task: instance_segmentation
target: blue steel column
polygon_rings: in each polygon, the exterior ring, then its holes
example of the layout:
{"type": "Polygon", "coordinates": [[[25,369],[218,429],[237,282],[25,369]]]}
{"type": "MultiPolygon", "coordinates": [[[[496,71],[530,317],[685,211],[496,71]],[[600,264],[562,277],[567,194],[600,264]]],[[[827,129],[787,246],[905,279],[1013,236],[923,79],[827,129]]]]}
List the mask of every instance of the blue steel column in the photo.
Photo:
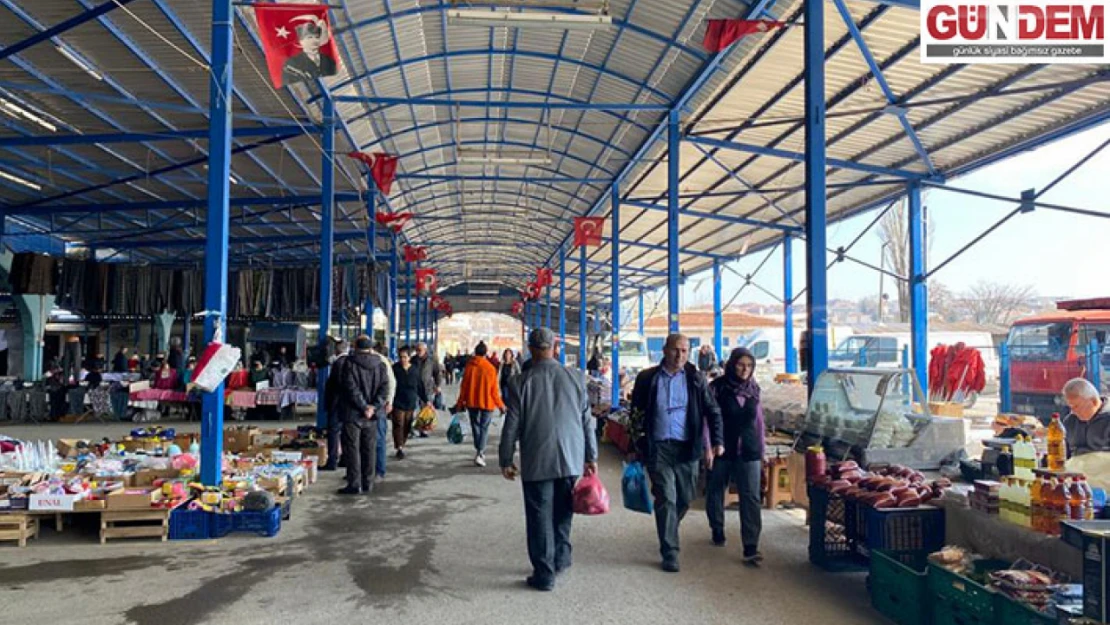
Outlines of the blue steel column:
{"type": "Polygon", "coordinates": [[[398,257],[397,235],[391,232],[390,280],[389,281],[391,308],[389,315],[390,333],[390,344],[389,349],[391,358],[396,361],[397,357],[400,329],[400,307],[398,299],[399,264],[398,257]]]}
{"type": "Polygon", "coordinates": [[[713,264],[713,300],[714,322],[714,349],[718,359],[723,362],[724,361],[723,346],[723,321],[722,298],[722,276],[721,263],[719,259],[714,259],[713,264]]]}
{"type": "Polygon", "coordinates": [[[805,102],[805,175],[806,204],[807,292],[808,338],[809,342],[808,392],[813,393],[818,376],[828,368],[827,305],[827,277],[826,260],[827,236],[825,107],[824,24],[824,0],[805,0],[804,10],[805,102]]]}
{"type": "Polygon", "coordinates": [[[559,341],[560,345],[559,356],[560,363],[565,366],[566,364],[566,263],[566,249],[561,247],[559,251],[560,290],[559,301],[559,341]]]}
{"type": "Polygon", "coordinates": [[[611,365],[611,408],[616,409],[620,407],[621,401],[619,372],[620,368],[620,328],[621,324],[620,313],[620,199],[619,180],[615,180],[611,187],[611,220],[612,228],[611,247],[611,328],[612,332],[611,365]]]}
{"type": "Polygon", "coordinates": [[[929,355],[927,345],[928,319],[928,297],[925,258],[926,245],[920,186],[912,183],[908,190],[908,201],[910,271],[911,339],[913,366],[922,389],[928,389],[928,359],[929,355]]]}
{"type": "MultiPolygon", "coordinates": [[[[368,222],[368,263],[372,269],[376,267],[377,231],[376,208],[376,198],[377,190],[376,185],[372,178],[368,177],[368,196],[367,200],[368,222]]],[[[363,307],[366,318],[363,331],[373,339],[374,327],[374,305],[372,296],[368,292],[363,307]]],[[[371,273],[371,290],[376,284],[375,274],[371,273]]]]}
{"type": "Polygon", "coordinates": [[[420,294],[419,290],[417,288],[415,299],[414,332],[416,342],[424,342],[423,306],[423,298],[420,294]]]}
{"type": "Polygon", "coordinates": [[[549,329],[551,329],[551,316],[552,300],[551,287],[549,284],[546,288],[546,301],[544,309],[544,326],[549,329]]]}
{"type": "MultiPolygon", "coordinates": [[[[668,230],[668,326],[671,333],[679,332],[679,312],[680,292],[679,259],[679,159],[680,145],[679,110],[672,110],[669,115],[668,138],[668,218],[667,222],[668,230]]],[[[613,238],[619,238],[615,232],[613,238]]]]}
{"type": "Polygon", "coordinates": [[[412,341],[413,305],[412,306],[413,276],[413,267],[411,262],[405,262],[406,267],[405,302],[405,344],[411,347],[412,341]]]}
{"type": "Polygon", "coordinates": [[[784,317],[785,373],[795,374],[798,372],[798,366],[797,351],[795,346],[793,322],[794,316],[793,297],[794,299],[792,236],[786,235],[783,240],[783,275],[784,295],[783,299],[784,317]]]}
{"type": "MultiPolygon", "coordinates": [[[[332,283],[334,263],[334,163],[335,141],[335,112],[334,101],[326,93],[323,100],[322,141],[322,161],[321,184],[322,188],[321,209],[320,306],[318,345],[326,348],[333,309],[333,294],[332,283]]],[[[317,410],[317,428],[327,427],[328,416],[324,394],[329,367],[323,366],[318,369],[317,389],[318,393],[317,410]]]]}
{"type": "Polygon", "coordinates": [[[638,294],[638,326],[639,334],[644,338],[645,328],[645,316],[644,295],[644,291],[641,287],[638,294]]]}
{"type": "Polygon", "coordinates": [[[588,330],[587,323],[587,296],[586,279],[587,257],[586,246],[580,246],[579,279],[579,289],[580,293],[579,312],[579,337],[580,341],[579,350],[579,370],[586,371],[588,330]]]}
{"type": "MultiPolygon", "coordinates": [[[[205,268],[205,310],[204,335],[207,343],[213,339],[218,324],[225,324],[228,280],[228,246],[232,109],[232,11],[231,0],[213,0],[210,84],[209,168],[205,268]]],[[[203,394],[202,401],[201,446],[201,480],[204,485],[215,486],[222,482],[223,383],[211,392],[203,394]]]]}

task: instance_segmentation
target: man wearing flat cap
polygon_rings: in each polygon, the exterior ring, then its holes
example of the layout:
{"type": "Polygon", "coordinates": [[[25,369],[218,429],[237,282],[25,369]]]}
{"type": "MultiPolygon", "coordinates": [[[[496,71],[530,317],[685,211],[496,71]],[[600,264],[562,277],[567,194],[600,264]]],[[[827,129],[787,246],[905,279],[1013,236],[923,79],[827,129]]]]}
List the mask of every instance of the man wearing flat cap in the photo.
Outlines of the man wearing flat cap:
{"type": "Polygon", "coordinates": [[[530,333],[528,342],[532,360],[528,370],[510,379],[508,386],[507,411],[501,435],[499,461],[504,477],[512,481],[519,475],[523,483],[528,550],[534,573],[525,581],[534,589],[548,591],[554,588],[555,578],[571,566],[570,532],[573,512],[572,491],[579,476],[596,474],[597,447],[594,420],[590,410],[585,378],[580,372],[563,366],[554,357],[555,336],[549,328],[537,328],[530,333]],[[514,458],[518,442],[520,449],[519,469],[514,458]]]}

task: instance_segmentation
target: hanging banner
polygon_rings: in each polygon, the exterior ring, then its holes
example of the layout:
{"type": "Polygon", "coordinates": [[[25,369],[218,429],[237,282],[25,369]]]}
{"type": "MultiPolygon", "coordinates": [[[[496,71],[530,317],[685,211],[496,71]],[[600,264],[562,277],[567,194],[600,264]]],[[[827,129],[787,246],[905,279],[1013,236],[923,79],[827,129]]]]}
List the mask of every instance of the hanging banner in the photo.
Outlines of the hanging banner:
{"type": "Polygon", "coordinates": [[[398,157],[383,153],[375,153],[373,165],[371,167],[371,173],[381,193],[388,196],[390,192],[392,184],[395,179],[398,157]]]}
{"type": "Polygon", "coordinates": [[[703,44],[707,52],[718,53],[724,50],[737,41],[748,35],[765,32],[786,26],[784,22],[768,20],[721,19],[710,19],[708,24],[703,44]]]}
{"type": "Polygon", "coordinates": [[[426,248],[407,245],[403,246],[403,258],[405,262],[417,262],[427,260],[428,256],[426,248]]]}
{"type": "Polygon", "coordinates": [[[536,282],[531,282],[526,285],[526,291],[527,299],[533,301],[538,301],[539,298],[542,291],[542,287],[536,282]]]}
{"type": "Polygon", "coordinates": [[[517,316],[521,316],[523,313],[525,305],[523,301],[517,301],[512,304],[511,311],[512,315],[517,316]]]}
{"type": "Polygon", "coordinates": [[[406,224],[413,218],[413,213],[375,213],[375,219],[378,224],[391,229],[395,234],[399,234],[406,224]]]}
{"type": "Polygon", "coordinates": [[[442,310],[447,303],[447,302],[443,297],[438,295],[433,295],[429,300],[429,305],[431,309],[436,310],[442,310]]]}
{"type": "Polygon", "coordinates": [[[550,287],[553,283],[553,270],[550,268],[541,268],[537,270],[536,283],[541,287],[550,287]]]}
{"type": "Polygon", "coordinates": [[[263,49],[272,81],[275,87],[280,88],[293,83],[312,82],[321,77],[335,76],[338,72],[339,58],[328,20],[328,7],[318,4],[261,3],[253,5],[263,49]]]}
{"type": "Polygon", "coordinates": [[[438,285],[438,280],[436,276],[436,269],[424,268],[415,270],[415,274],[416,288],[418,293],[434,293],[438,285]]]}
{"type": "Polygon", "coordinates": [[[604,218],[598,217],[576,217],[574,221],[574,246],[579,247],[586,246],[597,247],[601,246],[604,233],[604,218]]]}

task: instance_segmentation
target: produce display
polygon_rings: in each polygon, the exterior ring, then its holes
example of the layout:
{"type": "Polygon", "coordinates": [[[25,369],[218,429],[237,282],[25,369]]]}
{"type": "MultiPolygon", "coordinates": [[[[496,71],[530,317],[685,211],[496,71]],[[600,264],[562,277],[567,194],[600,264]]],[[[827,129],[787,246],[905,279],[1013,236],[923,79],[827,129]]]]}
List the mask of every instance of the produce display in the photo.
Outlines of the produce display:
{"type": "MultiPolygon", "coordinates": [[[[1016,603],[1053,617],[1058,608],[1082,606],[1082,585],[1073,583],[1064,575],[1023,559],[1008,565],[1004,562],[991,560],[958,546],[946,546],[941,550],[929,555],[928,562],[953,574],[971,581],[999,594],[1016,603]]],[[[1006,615],[996,612],[1002,623],[1006,615]]]]}
{"type": "Polygon", "coordinates": [[[812,481],[814,486],[825,488],[831,493],[876,509],[891,508],[913,508],[927,503],[942,496],[944,491],[953,484],[946,478],[928,481],[921,472],[899,465],[894,465],[878,468],[873,472],[864,471],[855,461],[845,461],[831,466],[826,474],[814,477],[812,481]]]}

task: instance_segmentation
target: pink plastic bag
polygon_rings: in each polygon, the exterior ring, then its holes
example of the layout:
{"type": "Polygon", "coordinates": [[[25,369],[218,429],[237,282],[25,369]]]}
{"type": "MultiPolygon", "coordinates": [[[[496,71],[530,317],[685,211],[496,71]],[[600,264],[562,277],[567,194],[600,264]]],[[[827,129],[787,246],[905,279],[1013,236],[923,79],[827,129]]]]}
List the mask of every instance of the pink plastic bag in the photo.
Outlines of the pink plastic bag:
{"type": "Polygon", "coordinates": [[[610,504],[610,497],[599,477],[595,474],[579,479],[573,490],[573,513],[584,515],[601,515],[609,512],[610,504]]]}

